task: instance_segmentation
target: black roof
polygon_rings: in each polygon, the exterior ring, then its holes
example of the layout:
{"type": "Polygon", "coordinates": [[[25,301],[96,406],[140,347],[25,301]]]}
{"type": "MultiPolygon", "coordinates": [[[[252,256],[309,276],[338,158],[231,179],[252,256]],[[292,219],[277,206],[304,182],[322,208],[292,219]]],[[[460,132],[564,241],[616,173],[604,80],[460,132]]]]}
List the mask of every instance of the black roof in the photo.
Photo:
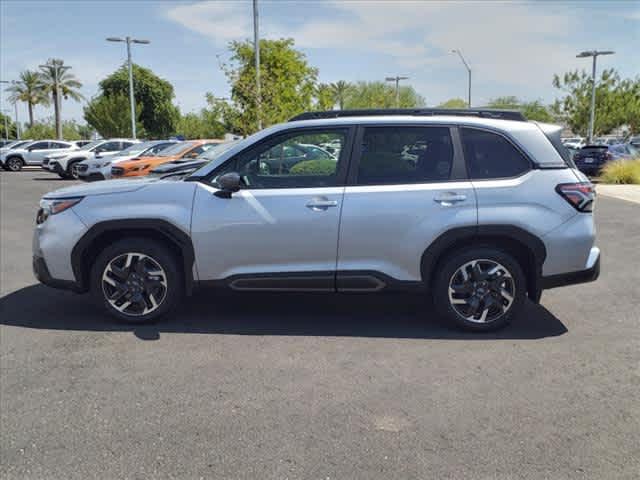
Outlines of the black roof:
{"type": "Polygon", "coordinates": [[[321,119],[361,116],[430,116],[443,115],[452,116],[466,116],[517,121],[527,121],[526,117],[519,111],[511,110],[486,109],[482,108],[478,109],[448,109],[426,108],[417,108],[413,109],[370,109],[348,110],[314,111],[302,113],[290,119],[290,121],[321,119]]]}

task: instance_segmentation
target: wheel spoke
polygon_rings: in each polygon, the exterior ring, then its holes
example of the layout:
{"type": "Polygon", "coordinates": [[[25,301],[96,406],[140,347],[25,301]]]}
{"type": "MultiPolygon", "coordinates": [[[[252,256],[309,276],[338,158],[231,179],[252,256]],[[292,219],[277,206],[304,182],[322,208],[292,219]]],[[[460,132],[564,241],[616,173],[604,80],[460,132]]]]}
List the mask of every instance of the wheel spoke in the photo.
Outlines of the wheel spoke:
{"type": "Polygon", "coordinates": [[[483,323],[486,322],[487,315],[489,311],[489,307],[485,307],[479,319],[478,320],[483,323]]]}
{"type": "Polygon", "coordinates": [[[507,291],[503,288],[500,291],[500,293],[501,297],[508,301],[509,303],[513,302],[513,296],[507,291]]]}

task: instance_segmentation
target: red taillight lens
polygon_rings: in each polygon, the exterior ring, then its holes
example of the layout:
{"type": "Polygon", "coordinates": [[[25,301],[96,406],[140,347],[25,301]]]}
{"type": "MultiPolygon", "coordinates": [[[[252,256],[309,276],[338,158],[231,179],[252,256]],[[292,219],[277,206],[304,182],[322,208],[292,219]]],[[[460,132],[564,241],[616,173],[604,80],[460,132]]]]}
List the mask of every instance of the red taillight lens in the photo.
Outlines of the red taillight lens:
{"type": "Polygon", "coordinates": [[[580,212],[592,212],[596,194],[594,185],[589,182],[581,182],[579,183],[567,183],[557,185],[556,190],[564,199],[580,212]]]}

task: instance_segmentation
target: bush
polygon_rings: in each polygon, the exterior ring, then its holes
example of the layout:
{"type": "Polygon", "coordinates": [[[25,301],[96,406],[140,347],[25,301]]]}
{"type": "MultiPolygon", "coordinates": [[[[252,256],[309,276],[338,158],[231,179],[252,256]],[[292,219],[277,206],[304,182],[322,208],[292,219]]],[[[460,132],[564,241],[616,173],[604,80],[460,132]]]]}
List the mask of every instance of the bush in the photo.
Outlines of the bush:
{"type": "Polygon", "coordinates": [[[622,184],[640,184],[640,158],[633,160],[620,160],[608,163],[603,169],[601,173],[600,179],[603,183],[622,184]]]}
{"type": "Polygon", "coordinates": [[[334,160],[321,159],[323,160],[309,160],[300,162],[291,167],[290,174],[295,175],[317,175],[326,176],[334,174],[336,170],[337,162],[334,160]]]}

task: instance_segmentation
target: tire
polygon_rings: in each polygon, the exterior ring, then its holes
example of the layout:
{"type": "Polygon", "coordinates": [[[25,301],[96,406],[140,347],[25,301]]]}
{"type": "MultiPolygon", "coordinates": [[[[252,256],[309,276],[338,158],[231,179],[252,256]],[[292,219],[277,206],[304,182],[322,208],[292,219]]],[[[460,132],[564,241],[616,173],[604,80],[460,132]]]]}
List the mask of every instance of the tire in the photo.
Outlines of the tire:
{"type": "Polygon", "coordinates": [[[76,169],[74,167],[81,161],[77,160],[74,160],[76,161],[70,161],[67,166],[66,172],[63,178],[78,180],[79,176],[76,169]]]}
{"type": "Polygon", "coordinates": [[[459,250],[448,256],[439,266],[435,279],[433,293],[434,304],[439,313],[458,327],[466,330],[478,332],[496,330],[509,324],[522,310],[525,301],[527,288],[524,273],[518,262],[509,254],[501,250],[488,247],[472,247],[465,250],[459,250]]]}
{"type": "Polygon", "coordinates": [[[184,280],[177,259],[165,245],[159,242],[145,238],[134,237],[121,240],[107,247],[99,254],[91,268],[91,293],[97,303],[102,304],[109,313],[121,321],[135,324],[150,323],[169,313],[179,305],[184,294],[184,280]]]}
{"type": "Polygon", "coordinates": [[[5,168],[8,170],[13,172],[17,172],[21,170],[24,165],[24,162],[22,158],[18,157],[11,157],[5,160],[5,168]]]}

